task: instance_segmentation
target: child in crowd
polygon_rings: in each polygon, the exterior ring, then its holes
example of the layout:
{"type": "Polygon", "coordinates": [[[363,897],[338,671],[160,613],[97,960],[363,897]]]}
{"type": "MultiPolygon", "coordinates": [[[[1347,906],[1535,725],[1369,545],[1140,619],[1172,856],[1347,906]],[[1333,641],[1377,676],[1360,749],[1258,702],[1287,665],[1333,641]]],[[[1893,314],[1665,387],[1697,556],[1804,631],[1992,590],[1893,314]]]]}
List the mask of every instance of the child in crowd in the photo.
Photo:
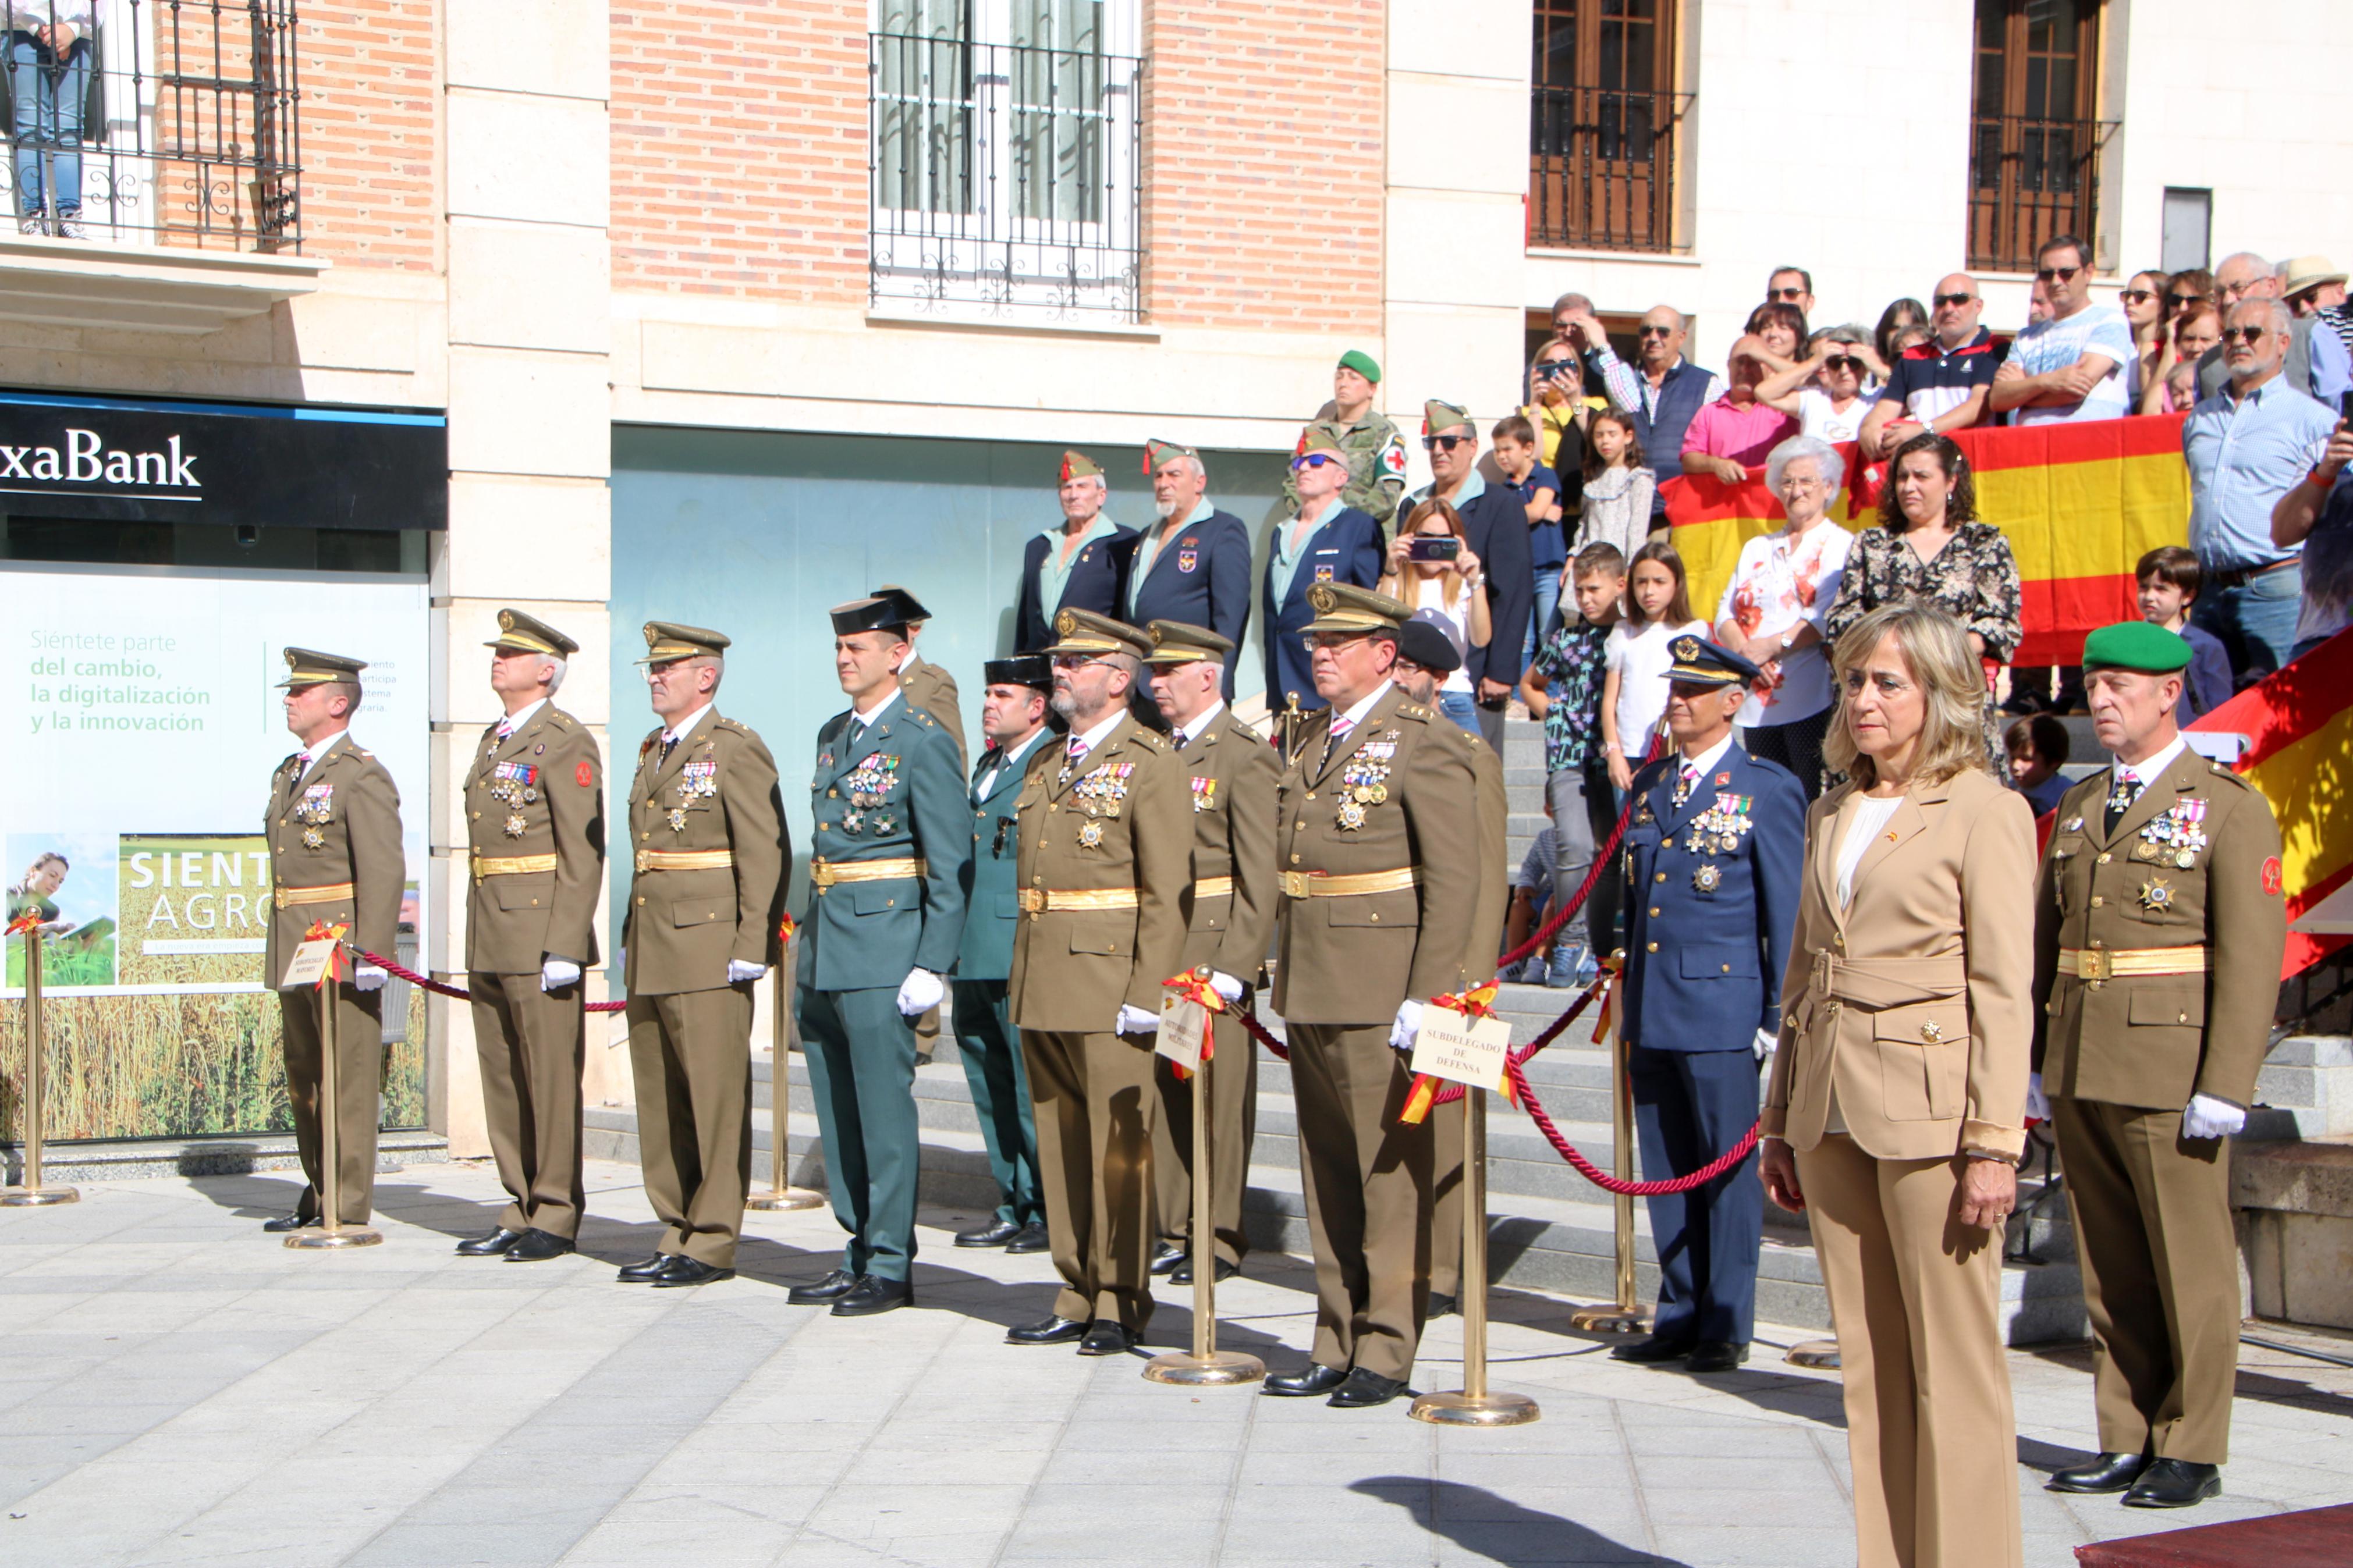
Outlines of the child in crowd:
{"type": "MultiPolygon", "coordinates": [[[[1626,587],[1625,559],[1614,545],[1598,542],[1582,547],[1567,574],[1575,616],[1564,615],[1525,671],[1519,692],[1532,717],[1543,721],[1547,774],[1546,812],[1554,820],[1551,900],[1573,898],[1616,820],[1616,805],[1603,745],[1601,720],[1606,645],[1620,617],[1620,601],[1626,587]]],[[[1571,985],[1593,951],[1610,952],[1618,910],[1613,860],[1583,909],[1556,937],[1546,984],[1571,985]],[[1585,934],[1583,945],[1572,934],[1585,934]]]]}
{"type": "Polygon", "coordinates": [[[1562,483],[1554,470],[1539,461],[1538,437],[1530,420],[1516,413],[1499,420],[1491,429],[1492,452],[1507,482],[1524,505],[1531,535],[1530,551],[1535,578],[1534,609],[1519,656],[1523,661],[1533,656],[1549,625],[1559,597],[1561,575],[1567,562],[1562,522],[1562,483]]]}
{"type": "Polygon", "coordinates": [[[2053,716],[2043,712],[2016,720],[2004,733],[2012,786],[2025,795],[2037,817],[2054,811],[2071,782],[2061,773],[2072,749],[2066,726],[2053,716]]]}
{"type": "Polygon", "coordinates": [[[1583,468],[1582,510],[1577,542],[1579,549],[1593,543],[1608,543],[1627,558],[1649,537],[1656,483],[1630,416],[1614,409],[1595,412],[1588,418],[1583,468]]]}
{"type": "MultiPolygon", "coordinates": [[[[1558,856],[1556,828],[1549,825],[1539,831],[1514,879],[1504,944],[1506,952],[1516,950],[1542,925],[1554,896],[1554,865],[1558,856]]],[[[1550,955],[1572,944],[1559,932],[1532,954],[1503,972],[1499,978],[1511,982],[1544,984],[1547,978],[1550,955]]],[[[1545,807],[1548,817],[1552,813],[1552,805],[1548,797],[1545,807]]]]}
{"type": "Polygon", "coordinates": [[[1606,677],[1601,709],[1604,745],[1610,782],[1620,795],[1630,787],[1632,773],[1644,760],[1664,715],[1668,692],[1664,674],[1672,661],[1671,644],[1678,636],[1708,637],[1710,628],[1692,616],[1683,563],[1671,544],[1654,541],[1634,552],[1628,582],[1629,605],[1625,619],[1610,630],[1605,650],[1606,677]]]}
{"type": "Polygon", "coordinates": [[[2189,616],[2202,585],[2202,570],[2194,552],[2181,546],[2164,546],[2149,551],[2137,562],[2138,605],[2145,620],[2177,633],[2189,643],[2192,652],[2177,710],[2177,721],[2185,726],[2233,695],[2234,681],[2226,649],[2216,637],[2189,624],[2189,616]]]}

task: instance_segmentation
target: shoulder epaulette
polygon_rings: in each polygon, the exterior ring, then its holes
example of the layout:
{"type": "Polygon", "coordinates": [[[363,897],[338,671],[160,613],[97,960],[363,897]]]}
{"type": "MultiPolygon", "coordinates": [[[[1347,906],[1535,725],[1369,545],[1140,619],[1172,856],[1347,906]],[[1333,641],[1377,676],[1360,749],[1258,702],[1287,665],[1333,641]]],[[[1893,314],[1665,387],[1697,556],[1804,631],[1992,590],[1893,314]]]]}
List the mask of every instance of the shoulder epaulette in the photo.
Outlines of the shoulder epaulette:
{"type": "Polygon", "coordinates": [[[2219,763],[2210,763],[2210,769],[2212,773],[2249,792],[2260,793],[2248,779],[2219,763]]]}
{"type": "Polygon", "coordinates": [[[910,705],[908,711],[909,716],[913,721],[929,728],[938,728],[937,723],[925,710],[910,705]]]}
{"type": "Polygon", "coordinates": [[[1163,753],[1169,752],[1169,738],[1157,731],[1139,728],[1133,738],[1136,743],[1143,745],[1145,749],[1163,753]]]}
{"type": "Polygon", "coordinates": [[[750,733],[749,728],[741,722],[731,718],[723,716],[714,721],[715,727],[746,734],[750,733]]]}
{"type": "Polygon", "coordinates": [[[1409,701],[1400,704],[1395,710],[1396,717],[1425,722],[1431,715],[1431,710],[1422,705],[1409,701]]]}

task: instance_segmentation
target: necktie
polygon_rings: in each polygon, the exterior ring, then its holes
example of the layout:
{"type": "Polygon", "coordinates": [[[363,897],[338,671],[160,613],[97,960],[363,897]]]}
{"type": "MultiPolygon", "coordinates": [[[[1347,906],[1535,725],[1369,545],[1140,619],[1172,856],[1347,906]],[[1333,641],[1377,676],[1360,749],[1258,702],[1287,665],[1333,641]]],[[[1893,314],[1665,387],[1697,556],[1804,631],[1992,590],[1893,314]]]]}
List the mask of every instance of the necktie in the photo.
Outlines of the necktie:
{"type": "Polygon", "coordinates": [[[312,754],[306,750],[298,753],[296,760],[296,768],[298,778],[306,772],[312,760],[312,754]]]}
{"type": "Polygon", "coordinates": [[[678,737],[673,734],[665,734],[662,738],[658,763],[658,766],[666,764],[667,759],[678,742],[678,737]]]}
{"type": "Polygon", "coordinates": [[[501,741],[510,737],[513,731],[513,725],[512,718],[501,718],[496,726],[495,734],[496,739],[501,741]]]}
{"type": "Polygon", "coordinates": [[[2123,817],[2131,808],[2145,786],[2140,779],[2119,769],[2114,772],[2112,790],[2105,804],[2105,826],[2108,832],[2113,833],[2123,817]]]}
{"type": "Polygon", "coordinates": [[[1356,720],[1341,714],[1334,719],[1329,729],[1324,759],[1327,763],[1341,742],[1356,725],[1356,720]]]}

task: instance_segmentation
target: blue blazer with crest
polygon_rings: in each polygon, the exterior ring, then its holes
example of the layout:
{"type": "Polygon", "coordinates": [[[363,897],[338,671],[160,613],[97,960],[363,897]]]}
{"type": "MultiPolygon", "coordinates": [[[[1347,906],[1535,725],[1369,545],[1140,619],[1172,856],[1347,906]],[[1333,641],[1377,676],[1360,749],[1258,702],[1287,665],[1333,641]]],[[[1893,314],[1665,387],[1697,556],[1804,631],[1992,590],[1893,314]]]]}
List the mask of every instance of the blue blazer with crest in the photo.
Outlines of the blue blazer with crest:
{"type": "MultiPolygon", "coordinates": [[[[1301,639],[1314,614],[1307,603],[1307,591],[1317,582],[1346,583],[1369,589],[1377,587],[1382,569],[1384,542],[1379,523],[1361,510],[1345,507],[1328,519],[1307,540],[1300,570],[1278,604],[1276,571],[1271,553],[1262,585],[1267,669],[1265,698],[1270,713],[1281,714],[1290,694],[1296,692],[1303,710],[1314,710],[1328,705],[1314,688],[1309,656],[1301,639]]],[[[1280,529],[1291,526],[1287,520],[1275,525],[1280,529]]]]}
{"type": "Polygon", "coordinates": [[[1049,550],[1060,547],[1055,540],[1042,533],[1031,536],[1026,546],[1018,593],[1013,652],[1041,651],[1056,640],[1051,623],[1058,609],[1066,605],[1123,620],[1127,571],[1136,531],[1117,524],[1108,534],[1082,547],[1057,604],[1042,604],[1040,572],[1049,550]]]}
{"type": "Polygon", "coordinates": [[[1241,519],[1219,510],[1201,522],[1179,528],[1154,559],[1139,586],[1134,577],[1134,563],[1145,537],[1141,533],[1115,546],[1126,555],[1122,574],[1133,608],[1117,617],[1140,628],[1159,618],[1212,629],[1236,645],[1224,664],[1223,696],[1229,702],[1234,697],[1234,672],[1250,614],[1249,577],[1252,544],[1241,519]]]}

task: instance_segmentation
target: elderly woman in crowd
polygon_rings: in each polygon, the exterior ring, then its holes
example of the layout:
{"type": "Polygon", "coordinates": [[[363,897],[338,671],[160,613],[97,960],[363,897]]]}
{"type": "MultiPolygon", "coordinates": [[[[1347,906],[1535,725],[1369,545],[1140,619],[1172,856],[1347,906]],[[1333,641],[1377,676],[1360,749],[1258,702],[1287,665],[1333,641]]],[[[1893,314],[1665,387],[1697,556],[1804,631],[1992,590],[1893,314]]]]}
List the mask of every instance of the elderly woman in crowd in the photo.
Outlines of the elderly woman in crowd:
{"type": "Polygon", "coordinates": [[[1767,484],[1782,500],[1787,518],[1781,530],[1746,541],[1715,611],[1715,637],[1719,643],[1758,665],[1763,672],[1737,717],[1750,753],[1779,763],[1795,773],[1810,801],[1820,789],[1823,743],[1833,702],[1822,628],[1839,591],[1854,536],[1828,518],[1843,479],[1843,461],[1833,445],[1815,437],[1800,435],[1779,443],[1767,458],[1767,484]]]}
{"type": "Polygon", "coordinates": [[[1881,525],[1858,533],[1825,628],[1832,643],[1871,612],[1883,605],[1916,602],[1931,605],[1959,621],[1987,673],[1980,684],[1981,735],[1988,765],[1999,777],[2007,764],[1992,690],[1992,667],[2008,663],[2022,637],[2021,575],[2007,541],[1998,529],[1976,517],[1974,484],[1965,455],[1948,436],[1924,432],[1901,444],[1892,458],[1881,502],[1881,525]]]}
{"type": "Polygon", "coordinates": [[[1843,700],[1827,756],[1851,776],[1809,812],[1804,879],[1783,993],[1783,1026],[1761,1117],[1760,1175],[1773,1202],[1809,1216],[1839,1342],[1861,1568],[2013,1568],[2021,1562],[2013,1408],[1999,1320],[2002,1241],[2022,1149],[2031,1026],[2031,905],[2036,857],[2031,807],[1987,770],[1977,731],[1979,680],[1970,632],[1936,608],[1911,603],[1875,609],[1838,637],[1832,662],[1843,700]]]}

